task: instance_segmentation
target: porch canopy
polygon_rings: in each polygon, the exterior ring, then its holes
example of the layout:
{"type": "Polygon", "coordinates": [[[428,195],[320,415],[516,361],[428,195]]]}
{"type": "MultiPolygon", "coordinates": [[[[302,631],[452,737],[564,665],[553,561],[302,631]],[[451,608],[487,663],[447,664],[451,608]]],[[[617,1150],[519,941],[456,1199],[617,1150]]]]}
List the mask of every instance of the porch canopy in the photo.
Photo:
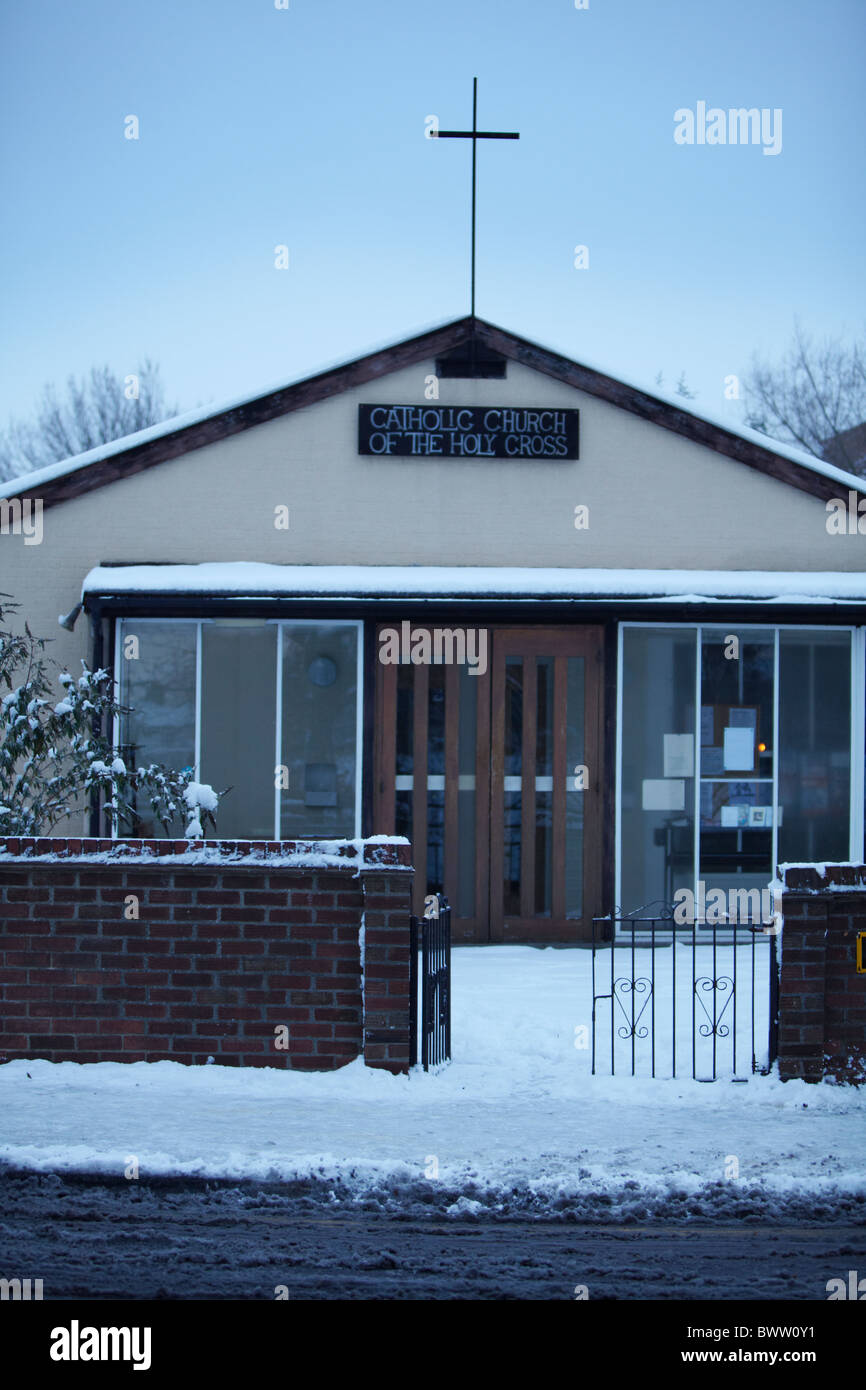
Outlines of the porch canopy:
{"type": "Polygon", "coordinates": [[[608,602],[621,599],[637,603],[697,604],[730,603],[791,605],[862,604],[866,599],[866,573],[834,571],[751,571],[448,566],[286,565],[240,561],[189,564],[103,564],[89,571],[81,589],[86,608],[102,600],[148,597],[209,600],[214,598],[235,600],[297,598],[333,601],[419,600],[469,602],[608,602]]]}

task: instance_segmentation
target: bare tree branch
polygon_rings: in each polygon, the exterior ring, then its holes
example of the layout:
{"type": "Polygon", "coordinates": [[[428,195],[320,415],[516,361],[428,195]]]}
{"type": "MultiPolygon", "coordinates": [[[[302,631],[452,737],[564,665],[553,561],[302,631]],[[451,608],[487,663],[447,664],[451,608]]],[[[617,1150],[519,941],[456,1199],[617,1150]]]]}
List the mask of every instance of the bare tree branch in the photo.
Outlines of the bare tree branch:
{"type": "Polygon", "coordinates": [[[748,425],[783,442],[797,445],[818,458],[826,458],[851,471],[865,473],[862,439],[845,437],[858,426],[866,424],[866,338],[849,344],[837,336],[817,344],[795,319],[792,345],[777,365],[754,356],[749,371],[742,375],[748,425]]]}
{"type": "Polygon", "coordinates": [[[125,376],[115,375],[108,365],[93,366],[87,378],[68,377],[64,395],[60,398],[53,383],[45,385],[31,420],[11,420],[6,430],[0,432],[0,482],[74,456],[168,419],[178,413],[178,405],[166,403],[158,366],[146,358],[134,371],[125,376]]]}

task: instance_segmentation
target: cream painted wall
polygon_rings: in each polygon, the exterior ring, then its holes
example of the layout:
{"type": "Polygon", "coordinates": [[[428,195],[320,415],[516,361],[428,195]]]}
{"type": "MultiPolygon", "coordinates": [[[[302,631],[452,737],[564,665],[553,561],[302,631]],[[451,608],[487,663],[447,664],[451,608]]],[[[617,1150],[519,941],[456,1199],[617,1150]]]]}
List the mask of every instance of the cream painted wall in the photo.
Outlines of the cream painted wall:
{"type": "Polygon", "coordinates": [[[87,652],[86,623],[81,619],[73,637],[57,627],[57,615],[73,607],[88,569],[101,562],[256,560],[280,563],[336,563],[828,570],[861,570],[866,556],[863,537],[828,536],[824,502],[520,365],[509,363],[506,381],[442,381],[439,404],[580,407],[581,459],[573,462],[360,457],[356,451],[358,402],[424,403],[424,378],[435,370],[432,360],[168,462],[45,511],[43,544],[26,546],[22,536],[0,536],[0,589],[19,599],[34,631],[57,639],[52,655],[71,664],[87,652]],[[274,529],[274,507],[283,503],[292,509],[289,532],[274,529]],[[581,502],[590,508],[590,529],[574,530],[574,507],[581,502]]]}

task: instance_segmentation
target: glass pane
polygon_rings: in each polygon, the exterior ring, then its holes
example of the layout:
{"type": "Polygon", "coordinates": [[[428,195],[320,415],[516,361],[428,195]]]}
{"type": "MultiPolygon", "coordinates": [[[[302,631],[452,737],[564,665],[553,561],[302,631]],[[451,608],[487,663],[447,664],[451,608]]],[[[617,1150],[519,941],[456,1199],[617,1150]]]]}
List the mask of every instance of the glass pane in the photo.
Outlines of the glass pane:
{"type": "Polygon", "coordinates": [[[701,793],[700,872],[707,889],[733,886],[749,889],[766,887],[772,875],[772,781],[773,775],[774,631],[720,627],[702,630],[700,749],[701,793]]]}
{"type": "Polygon", "coordinates": [[[631,912],[656,901],[672,902],[675,891],[682,887],[694,890],[694,769],[689,773],[689,745],[694,753],[695,718],[696,630],[688,629],[625,628],[623,633],[622,764],[621,829],[622,839],[622,910],[631,912]],[[665,735],[691,735],[691,740],[665,740],[665,735]]]}
{"type": "MultiPolygon", "coordinates": [[[[568,659],[567,667],[566,808],[565,884],[566,914],[567,918],[580,918],[583,913],[584,819],[585,793],[575,786],[576,777],[575,769],[584,765],[585,675],[585,660],[581,657],[568,659]]],[[[588,780],[599,773],[591,767],[588,771],[588,780]]]]}
{"type": "Polygon", "coordinates": [[[427,893],[443,892],[444,886],[444,815],[445,731],[446,715],[445,668],[441,664],[429,667],[428,727],[427,850],[427,893]]]}
{"type": "Polygon", "coordinates": [[[522,794],[521,789],[523,715],[523,661],[521,657],[506,657],[504,699],[505,739],[504,758],[505,773],[503,838],[504,842],[504,889],[503,908],[506,916],[519,915],[520,907],[521,809],[522,794]]]}
{"type": "Polygon", "coordinates": [[[230,788],[220,803],[217,825],[221,838],[272,839],[274,834],[276,642],[275,625],[218,620],[202,626],[202,707],[201,748],[202,778],[220,792],[230,788]]]}
{"type": "Polygon", "coordinates": [[[476,821],[476,738],[479,679],[470,675],[466,665],[460,667],[459,681],[458,792],[458,889],[457,916],[472,917],[475,913],[476,821]]]}
{"type": "Polygon", "coordinates": [[[283,625],[282,721],[282,762],[289,772],[289,786],[281,794],[281,837],[286,838],[318,836],[350,839],[355,833],[356,791],[357,673],[357,627],[343,624],[288,624],[283,625]]]}
{"type": "Polygon", "coordinates": [[[552,657],[539,657],[536,663],[537,702],[536,713],[536,795],[535,844],[535,912],[538,917],[550,915],[552,904],[552,816],[553,802],[552,787],[553,765],[553,698],[554,664],[552,657]]]}
{"type": "Polygon", "coordinates": [[[851,658],[850,633],[791,631],[780,631],[780,699],[779,722],[780,747],[778,856],[781,862],[848,860],[850,851],[850,722],[851,658]]]}
{"type": "Polygon", "coordinates": [[[397,670],[396,713],[396,775],[398,780],[395,795],[395,833],[412,841],[413,829],[413,779],[414,760],[413,756],[414,684],[414,667],[400,665],[397,670]]]}
{"type": "MultiPolygon", "coordinates": [[[[161,763],[177,771],[193,766],[195,761],[196,686],[196,656],[197,624],[124,620],[119,624],[120,660],[120,703],[130,708],[130,713],[121,720],[120,739],[123,757],[129,769],[151,763],[161,763]]],[[[136,827],[136,833],[148,837],[164,837],[165,831],[149,817],[149,807],[142,807],[143,815],[136,827]]]]}
{"type": "Polygon", "coordinates": [[[414,694],[413,667],[400,665],[397,669],[396,716],[396,775],[413,775],[413,740],[414,694]]]}
{"type": "Polygon", "coordinates": [[[413,795],[412,790],[398,789],[395,795],[395,834],[406,838],[412,843],[412,801],[413,795]]]}

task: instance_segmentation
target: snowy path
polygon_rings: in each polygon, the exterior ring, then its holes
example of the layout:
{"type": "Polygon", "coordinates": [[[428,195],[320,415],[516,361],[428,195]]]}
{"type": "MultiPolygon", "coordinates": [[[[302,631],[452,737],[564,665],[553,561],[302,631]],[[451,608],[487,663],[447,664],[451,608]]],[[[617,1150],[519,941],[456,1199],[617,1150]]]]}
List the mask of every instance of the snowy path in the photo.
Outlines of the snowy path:
{"type": "Polygon", "coordinates": [[[335,1195],[387,1207],[395,1196],[461,1214],[484,1210],[582,1213],[589,1220],[608,1209],[614,1220],[664,1214],[731,1216],[751,1209],[802,1219],[850,1214],[866,1187],[866,1096],[851,1089],[750,1076],[746,1083],[591,1076],[589,1051],[574,1048],[575,1028],[589,1021],[589,952],[500,947],[457,949],[453,957],[455,1062],[438,1075],[394,1077],[364,1068],[360,1061],[327,1075],[175,1064],[87,1065],[14,1062],[0,1067],[0,1161],[42,1170],[80,1169],[120,1177],[134,1155],[142,1175],[180,1174],[260,1180],[313,1179],[335,1195]]]}

